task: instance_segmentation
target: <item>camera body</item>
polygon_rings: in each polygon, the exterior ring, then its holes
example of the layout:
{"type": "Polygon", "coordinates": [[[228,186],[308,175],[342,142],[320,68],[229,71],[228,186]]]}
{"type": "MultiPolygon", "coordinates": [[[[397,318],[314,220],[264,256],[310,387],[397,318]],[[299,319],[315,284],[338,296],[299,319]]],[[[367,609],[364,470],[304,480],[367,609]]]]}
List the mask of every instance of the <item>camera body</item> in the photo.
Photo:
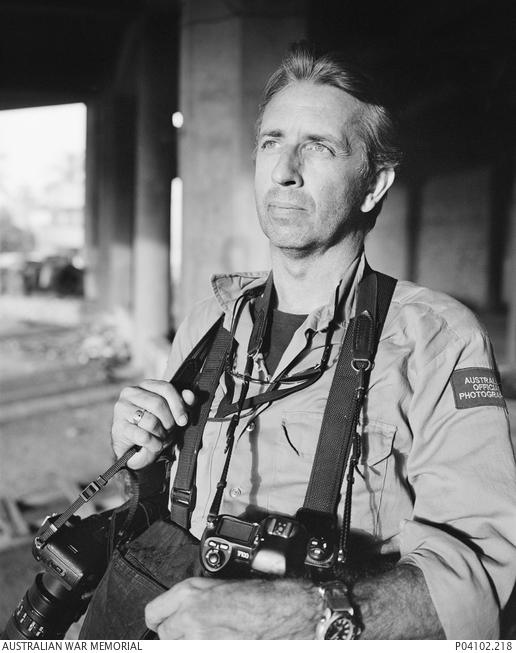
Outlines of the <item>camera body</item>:
{"type": "Polygon", "coordinates": [[[304,561],[305,569],[312,579],[320,582],[332,577],[338,561],[338,544],[339,534],[338,521],[335,515],[302,507],[296,514],[296,519],[302,524],[309,535],[306,548],[306,556],[304,561]]]}
{"type": "Polygon", "coordinates": [[[338,526],[336,517],[328,514],[303,508],[296,513],[295,518],[279,514],[271,514],[260,522],[251,522],[228,515],[220,515],[209,521],[201,540],[200,549],[201,562],[205,573],[210,576],[233,577],[250,576],[254,574],[284,576],[288,574],[308,576],[317,581],[325,580],[333,577],[337,561],[338,526]]]}
{"type": "Polygon", "coordinates": [[[209,521],[201,540],[200,549],[201,562],[206,575],[234,578],[258,574],[283,576],[291,572],[298,572],[303,566],[306,550],[308,535],[302,524],[290,517],[278,514],[271,514],[260,522],[250,522],[228,515],[220,515],[209,521]]]}
{"type": "Polygon", "coordinates": [[[78,517],[71,517],[64,526],[51,536],[44,546],[38,547],[38,535],[45,531],[53,517],[48,517],[39,530],[32,547],[32,553],[35,559],[39,562],[63,584],[67,590],[80,593],[96,587],[106,568],[109,559],[108,538],[109,527],[112,514],[91,515],[88,519],[82,520],[78,517]]]}
{"type": "Polygon", "coordinates": [[[34,556],[44,567],[44,572],[37,575],[33,583],[22,598],[0,637],[13,640],[28,639],[62,639],[70,625],[84,613],[94,591],[108,566],[113,546],[121,547],[142,532],[154,521],[166,513],[167,496],[156,495],[139,502],[126,530],[125,526],[129,511],[128,503],[116,509],[92,515],[84,519],[72,517],[43,543],[39,538],[57,516],[49,517],[40,528],[35,538],[32,551],[34,556]]]}
{"type": "Polygon", "coordinates": [[[112,511],[89,517],[83,520],[77,517],[73,517],[54,533],[42,547],[39,538],[57,516],[48,517],[40,528],[34,542],[32,550],[33,555],[44,567],[45,571],[37,575],[33,583],[22,598],[7,624],[2,637],[13,640],[24,639],[62,639],[70,625],[80,617],[86,609],[92,593],[106,569],[109,560],[108,535],[112,515],[112,511]]]}

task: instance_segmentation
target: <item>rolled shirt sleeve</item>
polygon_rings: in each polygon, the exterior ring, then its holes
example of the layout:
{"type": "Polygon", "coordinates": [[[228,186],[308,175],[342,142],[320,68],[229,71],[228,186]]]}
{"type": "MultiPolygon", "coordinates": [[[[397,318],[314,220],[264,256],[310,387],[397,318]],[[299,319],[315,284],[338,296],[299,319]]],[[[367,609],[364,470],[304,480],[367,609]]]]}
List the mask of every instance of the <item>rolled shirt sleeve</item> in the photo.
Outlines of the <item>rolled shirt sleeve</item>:
{"type": "Polygon", "coordinates": [[[513,588],[516,575],[516,484],[513,448],[510,441],[507,411],[502,399],[490,400],[500,405],[477,405],[486,399],[467,401],[453,382],[457,378],[463,382],[468,370],[484,369],[496,376],[490,344],[483,330],[471,318],[467,327],[460,330],[446,327],[446,345],[439,354],[413,372],[413,395],[410,408],[409,421],[413,434],[413,445],[407,461],[408,480],[414,492],[413,516],[400,524],[400,544],[401,562],[414,564],[422,570],[431,596],[447,638],[495,638],[499,636],[499,615],[513,588]]]}

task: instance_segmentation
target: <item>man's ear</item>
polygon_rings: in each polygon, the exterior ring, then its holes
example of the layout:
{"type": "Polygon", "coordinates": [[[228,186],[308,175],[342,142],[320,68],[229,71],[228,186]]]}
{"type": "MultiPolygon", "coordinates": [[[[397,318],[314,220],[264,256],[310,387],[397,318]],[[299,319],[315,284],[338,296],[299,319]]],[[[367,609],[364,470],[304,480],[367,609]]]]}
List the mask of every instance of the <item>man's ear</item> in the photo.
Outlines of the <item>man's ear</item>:
{"type": "Polygon", "coordinates": [[[382,168],[377,174],[375,179],[372,183],[364,200],[361,206],[361,211],[366,213],[372,210],[382,199],[394,181],[395,177],[395,173],[393,168],[382,168]]]}

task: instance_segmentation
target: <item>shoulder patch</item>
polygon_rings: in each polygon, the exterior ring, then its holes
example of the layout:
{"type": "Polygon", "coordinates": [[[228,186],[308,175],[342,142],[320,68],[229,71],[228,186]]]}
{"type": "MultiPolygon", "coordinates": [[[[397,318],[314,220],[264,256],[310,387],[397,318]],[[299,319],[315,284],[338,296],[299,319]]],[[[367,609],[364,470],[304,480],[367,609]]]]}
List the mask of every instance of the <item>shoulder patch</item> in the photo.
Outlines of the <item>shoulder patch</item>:
{"type": "Polygon", "coordinates": [[[505,407],[505,402],[501,390],[497,373],[493,370],[488,368],[465,368],[454,371],[451,377],[451,381],[456,408],[461,409],[483,406],[494,406],[505,407]]]}

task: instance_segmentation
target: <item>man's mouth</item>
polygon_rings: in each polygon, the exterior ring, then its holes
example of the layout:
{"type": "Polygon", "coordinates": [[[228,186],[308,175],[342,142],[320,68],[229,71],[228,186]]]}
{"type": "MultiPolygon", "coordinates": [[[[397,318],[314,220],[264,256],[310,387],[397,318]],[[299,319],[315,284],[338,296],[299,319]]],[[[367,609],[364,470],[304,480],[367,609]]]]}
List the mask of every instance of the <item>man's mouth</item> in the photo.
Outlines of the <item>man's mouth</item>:
{"type": "Polygon", "coordinates": [[[307,210],[303,206],[287,202],[274,201],[269,203],[269,207],[273,209],[287,210],[298,211],[302,211],[307,210]]]}

